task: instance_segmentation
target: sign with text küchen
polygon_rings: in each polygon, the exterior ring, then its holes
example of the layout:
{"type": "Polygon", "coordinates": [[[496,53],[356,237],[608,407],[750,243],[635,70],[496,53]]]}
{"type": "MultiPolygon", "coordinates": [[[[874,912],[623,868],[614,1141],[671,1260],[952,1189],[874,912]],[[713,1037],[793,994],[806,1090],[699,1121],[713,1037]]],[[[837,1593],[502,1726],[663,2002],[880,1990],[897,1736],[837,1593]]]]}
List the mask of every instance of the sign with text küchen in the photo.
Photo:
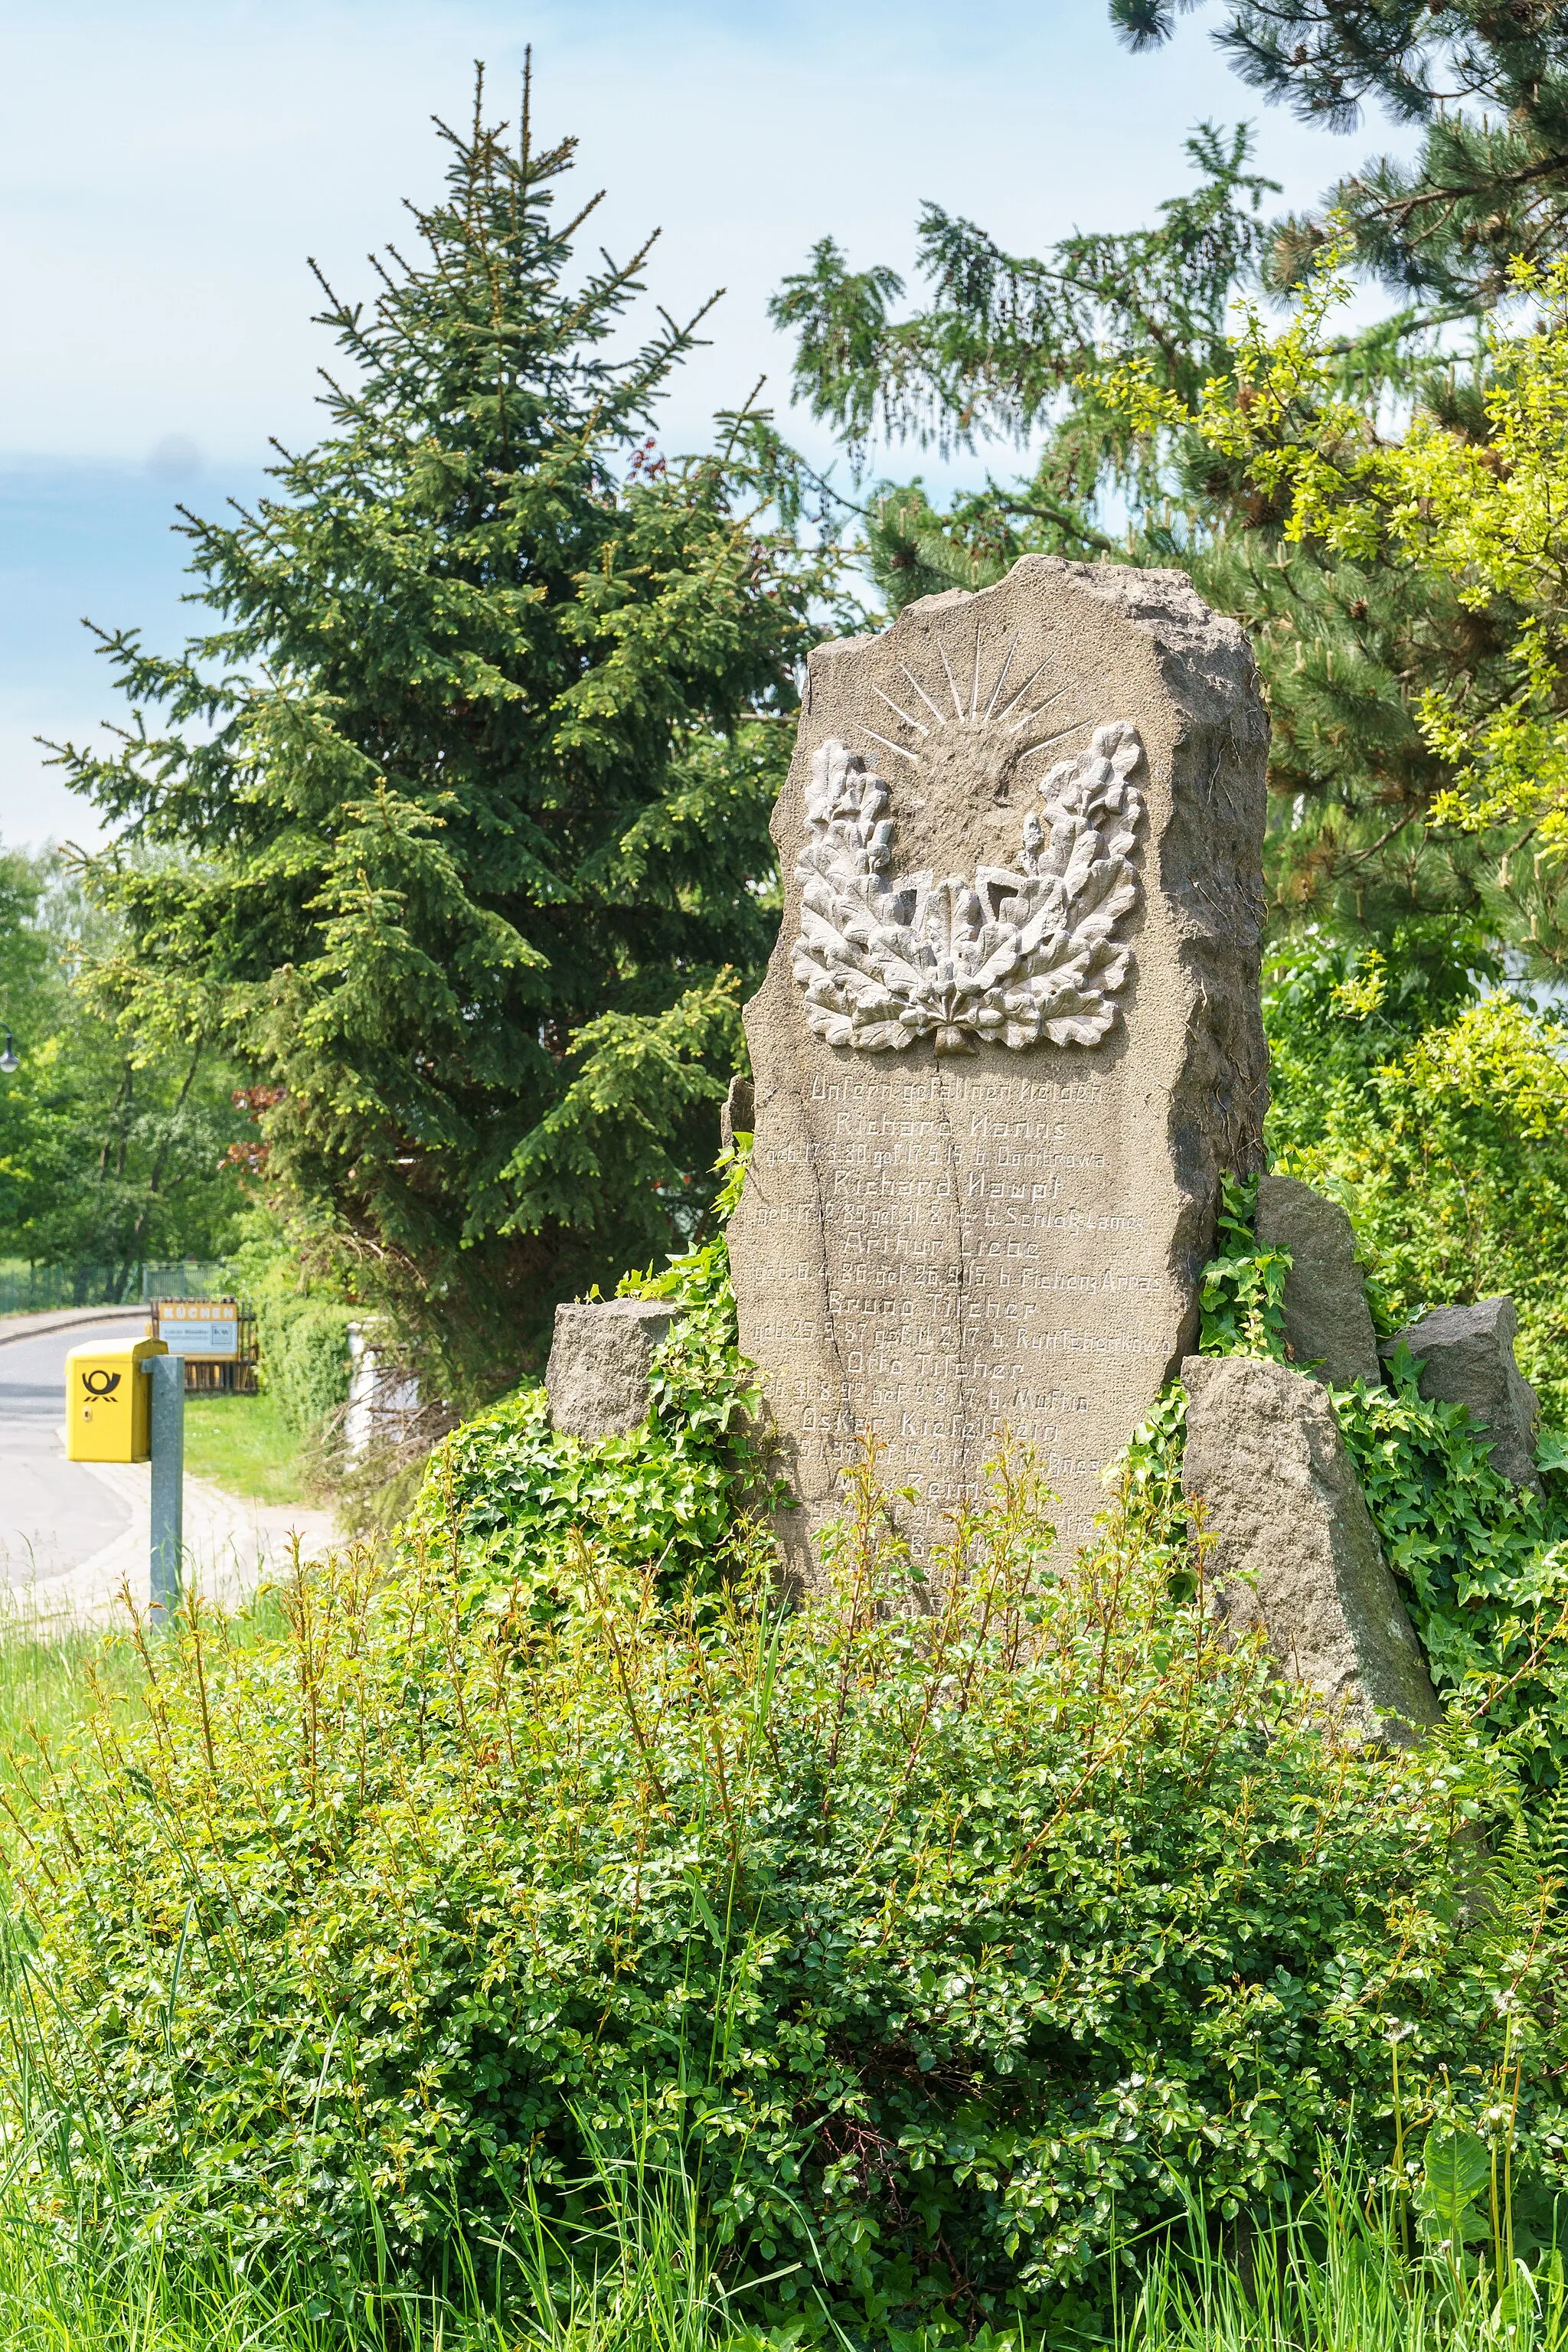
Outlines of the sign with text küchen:
{"type": "Polygon", "coordinates": [[[239,1348],[238,1308],[237,1300],[182,1298],[158,1301],[155,1309],[157,1336],[163,1340],[170,1354],[215,1360],[237,1359],[239,1348]]]}

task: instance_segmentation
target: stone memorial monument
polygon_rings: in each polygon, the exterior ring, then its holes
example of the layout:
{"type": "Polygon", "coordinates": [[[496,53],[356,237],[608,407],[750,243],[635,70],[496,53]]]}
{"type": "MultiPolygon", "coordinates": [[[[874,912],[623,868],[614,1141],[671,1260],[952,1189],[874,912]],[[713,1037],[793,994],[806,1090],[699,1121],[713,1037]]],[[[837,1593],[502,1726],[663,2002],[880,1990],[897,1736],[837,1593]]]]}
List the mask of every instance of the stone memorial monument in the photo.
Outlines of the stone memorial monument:
{"type": "Polygon", "coordinates": [[[779,943],[745,1020],[755,1083],[753,1154],[729,1234],[743,1350],[760,1365],[795,1507],[782,1528],[795,1572],[814,1580],[813,1535],[840,1508],[840,1474],[864,1433],[881,1433],[887,1487],[914,1489],[905,1522],[918,1549],[942,1540],[944,1515],[973,1491],[1003,1428],[1033,1441],[1061,1502],[1061,1536],[1079,1540],[1106,1500],[1100,1476],[1196,1339],[1196,1277],[1211,1251],[1219,1174],[1259,1168],[1267,1066],[1258,1000],[1266,721],[1244,633],[1209,612],[1183,574],[1026,557],[994,588],[917,602],[881,634],[820,646],[813,655],[794,763],[773,822],[787,897],[779,943]]]}

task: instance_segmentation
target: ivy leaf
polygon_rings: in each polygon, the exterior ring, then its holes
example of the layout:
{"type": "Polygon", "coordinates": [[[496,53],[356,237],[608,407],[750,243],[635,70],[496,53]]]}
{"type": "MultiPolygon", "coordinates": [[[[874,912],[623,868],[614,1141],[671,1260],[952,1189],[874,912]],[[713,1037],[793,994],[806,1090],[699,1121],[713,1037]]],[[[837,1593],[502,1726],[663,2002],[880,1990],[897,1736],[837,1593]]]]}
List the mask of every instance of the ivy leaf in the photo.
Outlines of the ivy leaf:
{"type": "Polygon", "coordinates": [[[1536,1459],[1538,1467],[1548,1472],[1568,1470],[1568,1442],[1558,1431],[1544,1429],[1537,1444],[1536,1459]]]}

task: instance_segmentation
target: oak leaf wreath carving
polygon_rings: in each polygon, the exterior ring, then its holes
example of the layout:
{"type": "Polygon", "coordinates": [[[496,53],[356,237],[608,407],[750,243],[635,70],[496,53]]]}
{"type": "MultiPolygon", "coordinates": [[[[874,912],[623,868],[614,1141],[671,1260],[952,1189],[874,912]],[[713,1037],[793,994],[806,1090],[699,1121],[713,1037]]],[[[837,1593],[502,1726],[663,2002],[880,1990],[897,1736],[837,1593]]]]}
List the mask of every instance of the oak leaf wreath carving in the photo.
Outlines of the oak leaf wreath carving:
{"type": "Polygon", "coordinates": [[[1026,819],[1017,870],[981,866],[973,877],[891,874],[896,835],[888,784],[863,756],[834,738],[816,751],[805,797],[809,836],[795,869],[804,887],[800,934],[792,958],[809,1027],[830,1044],[872,1052],[900,1051],[932,1034],[937,1054],[973,1053],[985,1042],[1020,1050],[1040,1042],[1092,1046],[1112,1027],[1132,954],[1115,930],[1141,895],[1133,856],[1144,803],[1131,778],[1144,754],[1136,727],[1121,720],[1097,728],[1088,749],[1053,767],[1038,784],[1043,805],[1026,819]]]}

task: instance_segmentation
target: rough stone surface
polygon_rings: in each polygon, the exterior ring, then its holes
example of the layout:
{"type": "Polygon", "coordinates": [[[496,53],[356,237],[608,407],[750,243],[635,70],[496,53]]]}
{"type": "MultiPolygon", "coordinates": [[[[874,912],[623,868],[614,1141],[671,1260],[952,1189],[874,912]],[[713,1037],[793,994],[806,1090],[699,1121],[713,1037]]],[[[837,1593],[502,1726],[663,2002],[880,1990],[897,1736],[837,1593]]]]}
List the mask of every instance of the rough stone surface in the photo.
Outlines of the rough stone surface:
{"type": "Polygon", "coordinates": [[[1184,1493],[1203,1505],[1203,1524],[1215,1539],[1209,1563],[1226,1614],[1237,1629],[1260,1622],[1280,1667],[1320,1695],[1352,1738],[1408,1745],[1441,1717],[1422,1651],[1386,1563],[1324,1387],[1283,1363],[1235,1357],[1188,1359],[1182,1370],[1189,1398],[1183,1478],[1184,1493]]]}
{"type": "Polygon", "coordinates": [[[1035,1441],[1060,1496],[1063,1537],[1079,1539],[1106,1499],[1099,1480],[1195,1333],[1197,1276],[1211,1248],[1219,1171],[1258,1168],[1267,1072],[1258,994],[1266,722],[1246,637],[1200,602],[1184,575],[1027,557],[995,588],[915,602],[882,634],[819,646],[813,656],[795,761],[773,824],[788,892],[778,947],[745,1018],[755,1085],[755,1142],[730,1240],[743,1349],[759,1362],[797,1508],[782,1526],[795,1573],[814,1580],[813,1535],[839,1508],[842,1469],[868,1431],[885,1439],[884,1475],[918,1549],[941,1537],[943,1514],[973,1489],[1002,1427],[1035,1441]]]}
{"type": "Polygon", "coordinates": [[[1462,1403],[1489,1436],[1494,1467],[1515,1483],[1540,1490],[1533,1455],[1540,1416],[1536,1393],[1517,1369],[1514,1354],[1517,1318],[1512,1298],[1502,1296],[1471,1305],[1435,1308],[1383,1345],[1381,1352],[1386,1361],[1403,1340],[1420,1365],[1416,1381],[1421,1394],[1430,1400],[1462,1403]]]}
{"type": "Polygon", "coordinates": [[[1258,1184],[1256,1229],[1259,1243],[1289,1251],[1293,1260],[1284,1290],[1285,1338],[1296,1364],[1342,1389],[1358,1378],[1377,1385],[1384,1377],[1349,1216],[1340,1205],[1298,1180],[1265,1174],[1258,1184]]]}
{"type": "Polygon", "coordinates": [[[552,1427],[585,1442],[637,1428],[649,1411],[648,1379],[653,1355],[675,1320],[673,1308],[660,1301],[620,1299],[558,1307],[546,1376],[552,1427]]]}
{"type": "Polygon", "coordinates": [[[739,1076],[731,1078],[721,1113],[721,1146],[726,1150],[732,1148],[737,1133],[752,1133],[755,1115],[753,1082],[739,1076]]]}

